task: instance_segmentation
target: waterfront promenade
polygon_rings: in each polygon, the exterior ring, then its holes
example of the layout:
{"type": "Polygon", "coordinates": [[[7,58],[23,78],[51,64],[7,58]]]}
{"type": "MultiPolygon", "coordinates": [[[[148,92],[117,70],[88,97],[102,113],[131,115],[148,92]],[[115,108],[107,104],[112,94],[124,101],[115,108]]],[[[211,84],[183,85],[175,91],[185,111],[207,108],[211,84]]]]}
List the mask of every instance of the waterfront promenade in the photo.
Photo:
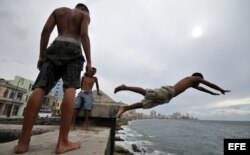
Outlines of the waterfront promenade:
{"type": "MultiPolygon", "coordinates": [[[[118,110],[119,106],[114,100],[101,91],[102,97],[97,95],[96,91],[93,91],[93,108],[91,113],[90,122],[90,129],[87,131],[81,130],[82,124],[84,121],[84,117],[83,111],[80,111],[76,120],[76,130],[70,131],[69,136],[69,140],[73,142],[81,142],[81,149],[75,150],[63,154],[72,155],[114,155],[114,143],[115,135],[116,119],[115,117],[118,110]]],[[[29,151],[24,155],[46,155],[55,154],[55,149],[57,142],[59,129],[60,117],[53,117],[49,118],[37,118],[32,133],[31,142],[29,151]]],[[[22,117],[18,118],[13,117],[11,118],[0,117],[0,141],[2,137],[12,138],[14,133],[14,137],[18,137],[21,132],[22,125],[22,117]],[[2,134],[6,134],[5,136],[2,134]]],[[[0,143],[0,155],[9,155],[13,154],[13,147],[17,144],[17,140],[9,142],[2,141],[6,143],[0,143]]]]}
{"type": "MultiPolygon", "coordinates": [[[[82,155],[80,154],[89,155],[101,155],[110,154],[109,150],[107,150],[110,137],[110,130],[112,129],[105,127],[94,127],[89,127],[91,128],[87,131],[83,130],[79,127],[69,133],[69,139],[74,142],[78,142],[81,144],[81,148],[79,149],[64,153],[64,155],[82,155]]],[[[50,155],[55,154],[55,149],[58,137],[59,127],[60,126],[51,126],[39,125],[35,125],[33,130],[36,131],[43,130],[47,130],[48,132],[43,134],[35,135],[32,136],[31,139],[30,147],[28,152],[24,153],[24,155],[50,155]]],[[[14,155],[13,148],[17,143],[17,139],[13,141],[4,143],[0,143],[0,155],[14,155]]],[[[21,125],[4,124],[0,124],[0,131],[8,129],[10,131],[17,131],[21,130],[21,125]]]]}

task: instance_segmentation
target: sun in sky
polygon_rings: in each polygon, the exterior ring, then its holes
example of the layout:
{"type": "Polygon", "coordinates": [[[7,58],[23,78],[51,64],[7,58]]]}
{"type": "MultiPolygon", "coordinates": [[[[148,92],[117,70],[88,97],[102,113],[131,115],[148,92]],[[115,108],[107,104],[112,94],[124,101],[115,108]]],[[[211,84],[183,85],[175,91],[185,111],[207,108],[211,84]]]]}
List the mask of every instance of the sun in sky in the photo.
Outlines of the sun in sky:
{"type": "Polygon", "coordinates": [[[202,32],[202,28],[199,26],[197,26],[193,28],[192,32],[192,36],[196,38],[201,36],[203,31],[202,32]]]}

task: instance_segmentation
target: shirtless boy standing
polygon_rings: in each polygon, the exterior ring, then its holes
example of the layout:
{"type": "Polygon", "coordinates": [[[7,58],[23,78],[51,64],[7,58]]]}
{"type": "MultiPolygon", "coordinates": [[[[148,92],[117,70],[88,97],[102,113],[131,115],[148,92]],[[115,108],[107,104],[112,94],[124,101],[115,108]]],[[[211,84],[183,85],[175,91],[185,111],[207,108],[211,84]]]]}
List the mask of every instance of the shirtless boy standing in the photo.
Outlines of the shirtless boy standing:
{"type": "Polygon", "coordinates": [[[93,107],[93,102],[92,89],[94,84],[96,84],[97,94],[97,95],[101,95],[101,93],[99,91],[99,86],[97,77],[93,76],[96,74],[96,68],[92,67],[92,71],[87,71],[82,78],[81,83],[81,90],[78,94],[75,101],[75,109],[72,121],[72,128],[74,131],[75,127],[75,122],[76,116],[79,110],[83,105],[84,107],[84,114],[85,122],[83,128],[83,129],[88,130],[89,124],[89,120],[88,122],[89,115],[93,107]]]}
{"type": "Polygon", "coordinates": [[[138,87],[134,87],[123,85],[121,85],[115,88],[114,93],[116,93],[120,91],[125,91],[125,90],[134,92],[142,95],[145,97],[141,102],[135,103],[131,105],[125,106],[121,106],[117,114],[117,117],[119,117],[125,112],[129,110],[141,108],[148,109],[162,104],[167,103],[174,97],[182,93],[187,89],[189,88],[193,88],[200,91],[211,94],[212,95],[221,95],[218,93],[216,93],[209,90],[203,87],[199,86],[199,84],[203,84],[224,94],[227,92],[230,92],[230,90],[225,90],[214,84],[210,82],[203,79],[203,75],[200,73],[194,73],[190,76],[184,78],[178,82],[173,86],[164,86],[158,89],[145,89],[138,87]]]}
{"type": "Polygon", "coordinates": [[[72,150],[80,148],[80,144],[71,142],[68,140],[68,136],[74,109],[75,88],[76,89],[80,88],[80,78],[83,67],[84,59],[81,48],[82,44],[87,61],[87,67],[91,72],[91,63],[90,42],[88,34],[88,26],[90,22],[89,10],[84,4],[78,3],[74,9],[64,7],[56,9],[53,11],[46,22],[41,34],[40,49],[40,54],[37,66],[40,72],[33,86],[33,90],[26,107],[21,134],[18,143],[14,149],[15,153],[24,153],[28,151],[31,137],[31,132],[39,111],[44,96],[48,94],[60,78],[63,78],[64,96],[62,106],[62,112],[60,124],[60,130],[55,153],[60,154],[72,150]],[[47,47],[50,36],[55,26],[57,26],[58,36],[48,48],[47,47]]]}

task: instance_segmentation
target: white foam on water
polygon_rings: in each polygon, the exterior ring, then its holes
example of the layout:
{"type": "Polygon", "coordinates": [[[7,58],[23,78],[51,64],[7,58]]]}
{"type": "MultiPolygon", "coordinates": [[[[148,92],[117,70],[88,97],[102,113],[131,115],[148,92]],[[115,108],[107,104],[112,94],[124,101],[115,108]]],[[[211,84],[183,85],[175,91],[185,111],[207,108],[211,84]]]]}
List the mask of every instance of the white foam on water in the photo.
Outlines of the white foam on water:
{"type": "Polygon", "coordinates": [[[153,143],[149,141],[145,140],[138,140],[133,142],[135,143],[133,144],[138,144],[140,146],[146,146],[144,145],[148,146],[153,145],[153,143]]]}
{"type": "Polygon", "coordinates": [[[142,137],[143,135],[138,133],[137,131],[133,130],[127,126],[122,126],[123,130],[119,130],[118,133],[122,133],[126,135],[128,137],[142,137]]]}
{"type": "Polygon", "coordinates": [[[153,152],[149,154],[144,154],[147,155],[174,155],[176,154],[162,152],[158,150],[154,150],[153,152]]]}
{"type": "MultiPolygon", "coordinates": [[[[173,154],[162,152],[158,150],[152,150],[152,146],[153,148],[154,146],[153,142],[146,140],[140,140],[140,137],[143,137],[143,135],[138,133],[137,131],[130,128],[129,127],[127,124],[126,126],[122,126],[123,130],[121,130],[117,131],[116,136],[118,136],[124,140],[125,141],[116,141],[115,143],[126,149],[127,149],[135,155],[175,155],[173,154]],[[134,144],[138,146],[138,147],[142,152],[134,152],[132,146],[132,144],[134,144]],[[146,152],[143,152],[144,150],[146,152]]],[[[151,138],[156,136],[150,135],[144,135],[150,138],[151,138]]]]}

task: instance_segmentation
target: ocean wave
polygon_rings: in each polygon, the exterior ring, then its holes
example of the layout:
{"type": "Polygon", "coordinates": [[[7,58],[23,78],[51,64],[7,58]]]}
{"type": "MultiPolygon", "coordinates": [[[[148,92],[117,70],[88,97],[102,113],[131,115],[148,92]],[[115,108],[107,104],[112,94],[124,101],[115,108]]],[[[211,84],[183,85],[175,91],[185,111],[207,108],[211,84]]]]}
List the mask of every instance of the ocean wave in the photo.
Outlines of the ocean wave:
{"type": "Polygon", "coordinates": [[[158,150],[154,150],[153,152],[149,153],[145,153],[145,155],[176,155],[171,153],[162,152],[158,150]]]}
{"type": "Polygon", "coordinates": [[[130,145],[135,144],[140,147],[144,148],[148,146],[152,146],[154,144],[152,142],[145,140],[134,140],[132,141],[127,140],[123,141],[118,141],[115,143],[127,146],[132,146],[130,145]]]}
{"type": "MultiPolygon", "coordinates": [[[[122,138],[126,141],[116,141],[116,145],[117,144],[124,148],[129,150],[129,151],[134,153],[135,155],[143,155],[149,153],[149,155],[151,154],[148,152],[152,152],[153,143],[149,141],[145,140],[141,140],[131,139],[124,137],[126,138],[120,137],[122,138]],[[133,150],[132,145],[134,144],[143,152],[141,152],[138,154],[135,152],[133,150]]],[[[162,155],[164,154],[160,154],[158,155],[162,155]]],[[[122,136],[124,136],[123,134],[122,136]]]]}
{"type": "Polygon", "coordinates": [[[131,152],[133,152],[132,146],[131,145],[133,144],[127,141],[116,141],[115,143],[120,146],[130,151],[131,152]]]}
{"type": "Polygon", "coordinates": [[[153,143],[149,141],[145,140],[135,140],[137,141],[133,141],[133,143],[138,145],[139,146],[143,146],[141,147],[145,146],[149,146],[154,144],[153,143]]]}
{"type": "Polygon", "coordinates": [[[166,155],[185,154],[189,155],[196,154],[208,155],[213,154],[220,154],[223,150],[223,139],[228,138],[246,138],[250,137],[250,123],[246,122],[237,122],[205,121],[190,121],[168,120],[160,120],[156,121],[152,120],[142,120],[134,122],[129,122],[129,125],[122,127],[125,129],[119,134],[126,140],[120,144],[136,155],[166,155]],[[136,144],[145,153],[134,153],[132,149],[132,144],[136,144]],[[186,143],[188,140],[188,144],[186,143]]]}
{"type": "Polygon", "coordinates": [[[122,147],[128,150],[134,154],[135,155],[176,155],[174,154],[162,152],[158,150],[151,150],[153,149],[151,145],[151,147],[143,145],[140,144],[151,144],[151,142],[139,141],[136,142],[132,141],[124,141],[122,142],[120,141],[115,143],[122,147]],[[134,152],[133,147],[132,149],[132,144],[136,144],[138,147],[142,152],[134,152]]]}
{"type": "Polygon", "coordinates": [[[151,153],[147,153],[144,155],[174,155],[176,154],[167,153],[156,150],[155,150],[151,153]]]}
{"type": "Polygon", "coordinates": [[[122,126],[123,130],[119,130],[118,133],[119,135],[123,134],[127,136],[125,137],[143,137],[143,135],[138,133],[137,131],[133,130],[127,126],[122,126]]]}

